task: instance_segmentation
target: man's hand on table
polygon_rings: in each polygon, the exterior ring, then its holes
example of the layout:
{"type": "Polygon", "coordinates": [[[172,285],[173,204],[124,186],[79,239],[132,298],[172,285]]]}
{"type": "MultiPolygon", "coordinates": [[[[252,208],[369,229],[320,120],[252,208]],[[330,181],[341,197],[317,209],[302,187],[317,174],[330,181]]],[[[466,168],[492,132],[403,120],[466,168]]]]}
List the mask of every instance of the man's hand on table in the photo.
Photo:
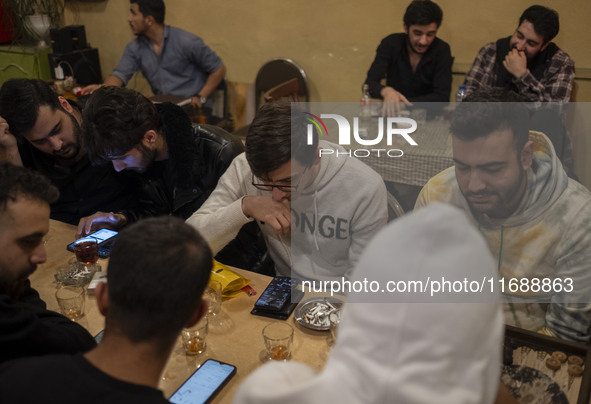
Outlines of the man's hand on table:
{"type": "Polygon", "coordinates": [[[122,214],[115,213],[111,212],[107,213],[103,212],[97,212],[94,214],[80,219],[77,231],[77,237],[82,237],[102,228],[107,228],[116,230],[123,226],[127,223],[127,218],[122,214]]]}
{"type": "Polygon", "coordinates": [[[251,217],[257,220],[268,224],[272,226],[276,234],[287,234],[290,232],[291,220],[291,214],[289,202],[287,199],[280,202],[274,201],[271,197],[263,196],[245,196],[242,200],[242,208],[243,212],[247,217],[251,217]]]}
{"type": "Polygon", "coordinates": [[[517,49],[513,48],[506,56],[503,62],[504,66],[508,72],[518,79],[522,78],[527,72],[527,59],[526,54],[522,51],[518,51],[517,49]]]}
{"type": "Polygon", "coordinates": [[[387,86],[381,90],[381,94],[383,98],[382,112],[382,116],[387,117],[387,116],[394,117],[398,116],[399,112],[404,109],[408,106],[412,106],[413,104],[407,100],[405,96],[400,93],[392,88],[387,86]]]}

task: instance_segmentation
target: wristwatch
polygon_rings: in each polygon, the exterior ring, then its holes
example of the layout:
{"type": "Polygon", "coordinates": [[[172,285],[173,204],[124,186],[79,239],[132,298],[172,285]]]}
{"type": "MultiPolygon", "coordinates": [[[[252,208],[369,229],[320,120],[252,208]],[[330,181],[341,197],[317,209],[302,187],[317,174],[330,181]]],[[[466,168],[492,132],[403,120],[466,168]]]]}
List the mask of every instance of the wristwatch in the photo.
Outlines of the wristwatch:
{"type": "Polygon", "coordinates": [[[206,96],[198,95],[198,98],[201,105],[204,105],[207,101],[208,98],[206,96]]]}

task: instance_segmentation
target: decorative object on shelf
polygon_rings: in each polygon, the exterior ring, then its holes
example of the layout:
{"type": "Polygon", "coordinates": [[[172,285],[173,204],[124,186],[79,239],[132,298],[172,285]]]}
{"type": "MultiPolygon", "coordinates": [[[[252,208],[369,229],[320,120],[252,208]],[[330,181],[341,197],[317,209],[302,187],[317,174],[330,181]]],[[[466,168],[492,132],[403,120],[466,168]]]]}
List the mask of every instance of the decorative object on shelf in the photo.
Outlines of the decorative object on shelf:
{"type": "Polygon", "coordinates": [[[62,26],[64,10],[64,0],[0,0],[3,8],[11,18],[14,29],[13,38],[17,40],[36,42],[38,47],[48,47],[46,40],[49,40],[49,32],[50,28],[56,28],[62,26]]]}

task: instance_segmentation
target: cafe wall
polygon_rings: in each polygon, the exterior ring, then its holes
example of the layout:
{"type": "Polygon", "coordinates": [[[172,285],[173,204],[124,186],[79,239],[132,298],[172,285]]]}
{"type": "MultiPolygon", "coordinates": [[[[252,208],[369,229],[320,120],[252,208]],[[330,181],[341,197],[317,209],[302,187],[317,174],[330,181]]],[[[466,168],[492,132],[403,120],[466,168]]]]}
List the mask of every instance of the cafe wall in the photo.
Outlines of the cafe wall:
{"type": "MultiPolygon", "coordinates": [[[[271,57],[290,57],[303,67],[308,77],[311,101],[355,101],[360,98],[361,86],[381,39],[391,33],[402,31],[402,17],[409,0],[296,0],[167,0],[166,23],[197,34],[222,57],[227,68],[227,79],[235,82],[252,83],[260,66],[271,57]]],[[[444,19],[438,35],[450,44],[455,58],[454,92],[478,50],[484,43],[512,34],[522,11],[534,2],[522,0],[477,0],[469,2],[455,0],[436,0],[444,12],[444,19]]],[[[133,38],[127,22],[129,4],[128,0],[112,0],[85,2],[67,1],[66,23],[71,24],[85,24],[88,42],[99,49],[103,76],[107,76],[117,63],[127,42],[133,38]]],[[[591,31],[585,27],[591,12],[591,2],[587,0],[546,0],[541,3],[557,10],[560,14],[561,30],[555,41],[575,59],[577,70],[577,86],[576,101],[591,101],[591,58],[588,46],[591,41],[591,31]]],[[[591,122],[579,123],[575,140],[577,172],[587,186],[591,188],[591,159],[585,159],[587,152],[591,153],[591,143],[582,135],[591,128],[591,122]]],[[[142,78],[133,78],[131,87],[148,94],[150,88],[142,78]]]]}

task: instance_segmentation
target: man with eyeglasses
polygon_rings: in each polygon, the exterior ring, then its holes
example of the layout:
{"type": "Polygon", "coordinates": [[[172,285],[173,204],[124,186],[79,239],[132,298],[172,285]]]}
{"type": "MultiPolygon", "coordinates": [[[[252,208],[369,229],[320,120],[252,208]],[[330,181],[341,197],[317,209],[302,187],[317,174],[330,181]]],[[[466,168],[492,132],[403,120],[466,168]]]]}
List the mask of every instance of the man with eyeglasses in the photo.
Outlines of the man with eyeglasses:
{"type": "Polygon", "coordinates": [[[312,144],[307,144],[307,120],[304,113],[291,107],[290,103],[268,103],[259,109],[246,137],[246,153],[236,157],[209,198],[187,221],[203,234],[215,254],[232,241],[243,225],[255,221],[261,229],[277,274],[307,279],[326,280],[347,276],[369,240],[387,221],[387,195],[383,180],[377,173],[354,157],[349,157],[342,147],[319,139],[315,128],[312,144]],[[333,154],[319,155],[319,149],[334,150],[333,154]]]}
{"type": "Polygon", "coordinates": [[[48,179],[36,171],[7,163],[0,163],[0,362],[27,356],[37,356],[55,353],[74,353],[89,350],[95,346],[94,339],[82,326],[57,313],[46,309],[46,304],[32,287],[28,278],[35,271],[37,266],[46,261],[46,252],[43,239],[49,230],[50,203],[58,199],[59,191],[48,179]]]}
{"type": "Polygon", "coordinates": [[[99,212],[81,220],[78,229],[80,236],[104,227],[118,228],[148,216],[169,214],[186,219],[204,202],[215,187],[219,178],[230,164],[234,157],[243,151],[242,144],[221,128],[207,125],[192,125],[186,113],[179,107],[170,103],[154,104],[141,94],[131,89],[105,86],[94,92],[88,101],[83,114],[82,135],[83,143],[91,160],[96,163],[111,163],[116,172],[127,170],[139,175],[142,188],[139,208],[113,212],[99,212]]]}

